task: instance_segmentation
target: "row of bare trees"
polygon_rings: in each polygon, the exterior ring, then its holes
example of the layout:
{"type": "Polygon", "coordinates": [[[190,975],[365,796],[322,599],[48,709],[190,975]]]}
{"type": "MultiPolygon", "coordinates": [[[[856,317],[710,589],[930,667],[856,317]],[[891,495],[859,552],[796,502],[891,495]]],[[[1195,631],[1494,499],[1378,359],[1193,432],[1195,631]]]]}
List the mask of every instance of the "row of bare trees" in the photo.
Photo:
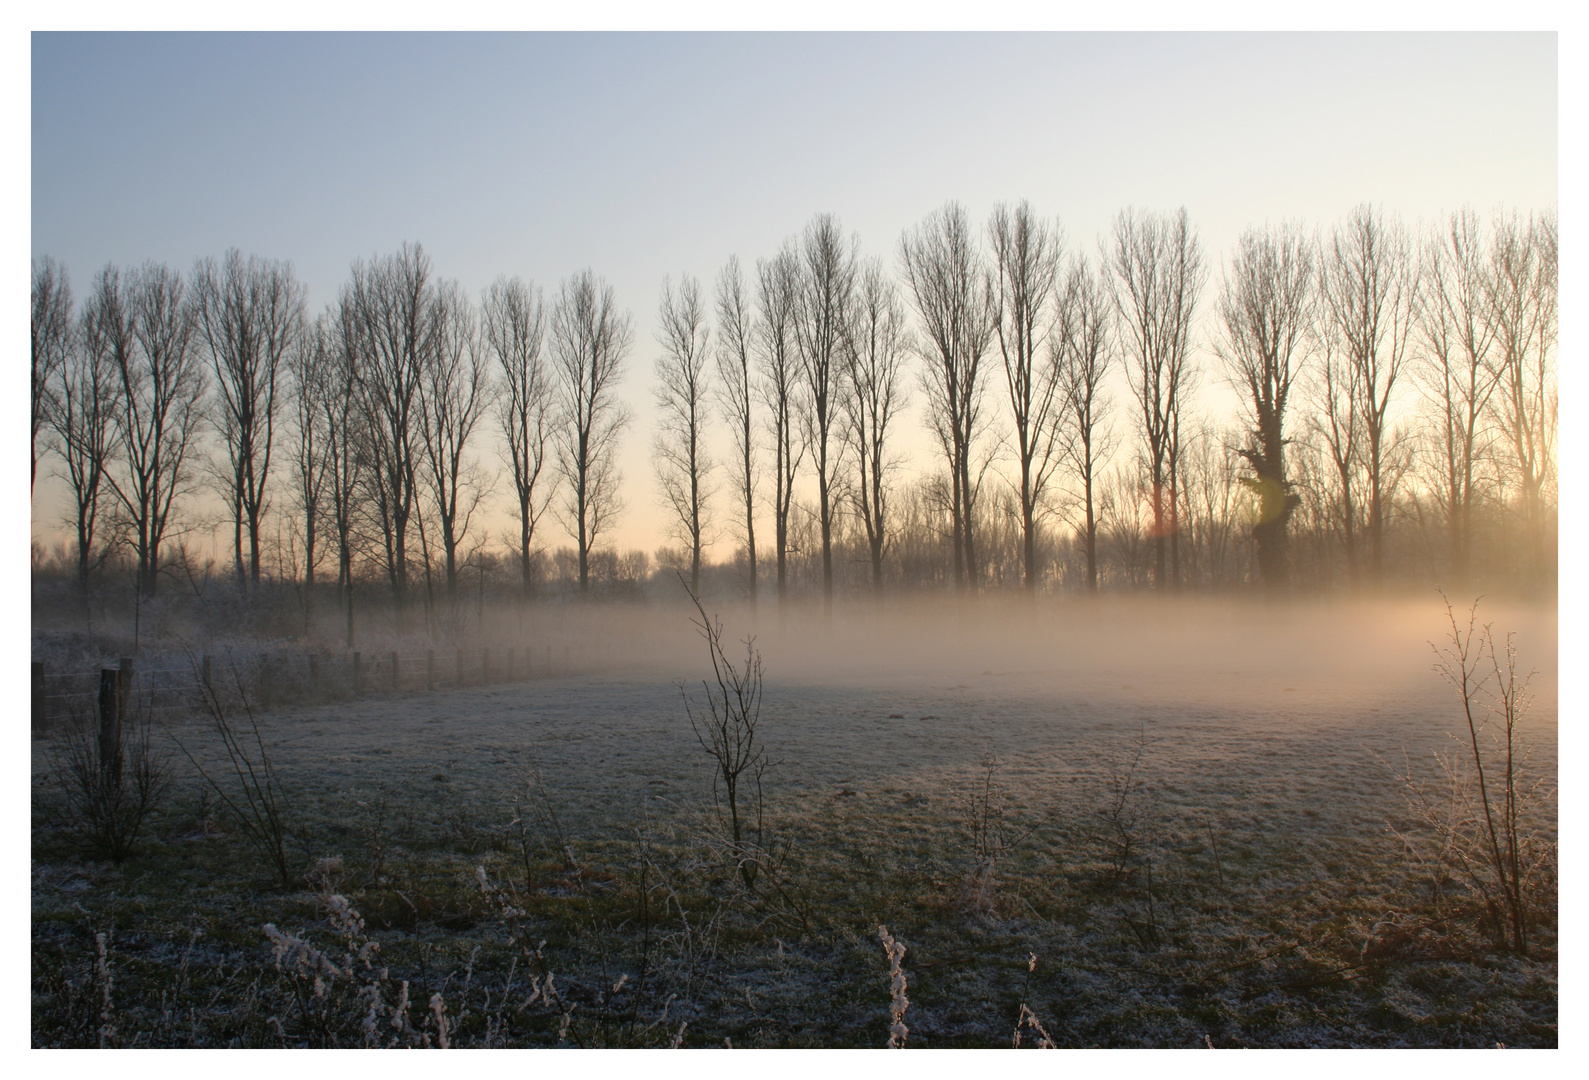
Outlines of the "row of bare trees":
{"type": "MultiPolygon", "coordinates": [[[[1042,588],[1074,556],[1074,583],[1204,584],[1227,550],[1250,541],[1251,576],[1276,589],[1338,561],[1348,584],[1382,584],[1393,530],[1416,531],[1437,576],[1458,585],[1487,553],[1516,540],[1520,578],[1546,582],[1554,572],[1556,244],[1555,214],[1479,216],[1467,210],[1417,232],[1366,204],[1321,232],[1286,223],[1248,230],[1224,260],[1217,297],[1204,313],[1208,262],[1188,215],[1124,210],[1092,254],[1067,244],[1061,226],[1024,203],[998,206],[980,230],[951,202],[900,237],[893,274],[831,215],[819,215],[749,274],[731,258],[709,297],[693,276],[663,282],[658,311],[653,464],[693,590],[723,525],[739,544],[752,603],[759,578],[757,526],[772,505],[771,580],[785,599],[800,559],[829,607],[851,561],[880,595],[894,559],[920,559],[938,534],[946,582],[963,591],[1011,580],[1006,553],[1015,550],[1020,588],[1042,588]],[[899,426],[914,388],[937,458],[910,479],[899,426]],[[1227,432],[1194,411],[1198,388],[1212,376],[1238,394],[1240,422],[1227,432]],[[719,509],[725,479],[734,509],[719,509]]],[[[154,593],[186,496],[207,483],[224,497],[238,582],[259,583],[268,514],[288,521],[294,573],[312,586],[328,561],[347,605],[357,571],[377,568],[400,612],[420,589],[427,612],[458,592],[461,568],[486,557],[485,502],[502,489],[517,521],[510,547],[522,589],[536,587],[549,509],[572,538],[577,589],[590,589],[593,556],[622,508],[617,450],[632,417],[619,395],[634,322],[591,270],[566,279],[548,305],[537,287],[504,276],[473,302],[456,282],[438,278],[421,247],[401,251],[355,263],[336,300],[311,318],[290,265],[231,252],[181,275],[165,266],[105,267],[76,305],[64,271],[46,257],[33,265],[33,474],[48,451],[66,485],[79,586],[111,550],[128,551],[140,591],[154,593]]]]}
{"type": "Polygon", "coordinates": [[[221,261],[201,260],[187,278],[164,266],[104,269],[75,313],[66,273],[49,258],[35,262],[33,287],[33,470],[42,448],[54,451],[70,494],[78,580],[85,591],[95,563],[122,544],[136,554],[138,588],[154,594],[179,500],[209,480],[228,504],[237,577],[245,586],[260,581],[263,522],[273,494],[286,490],[304,579],[312,586],[321,563],[334,551],[339,590],[351,590],[356,561],[378,564],[400,609],[410,600],[412,567],[422,567],[426,602],[457,593],[459,569],[478,538],[477,513],[496,482],[478,456],[483,423],[496,419],[517,504],[522,578],[530,583],[537,525],[553,501],[554,476],[564,481],[563,514],[580,545],[582,586],[589,554],[617,507],[616,434],[629,419],[615,395],[632,334],[628,315],[617,312],[611,289],[588,271],[565,283],[548,317],[539,292],[516,279],[498,279],[475,307],[455,282],[437,279],[422,248],[356,263],[337,300],[311,321],[290,265],[229,252],[221,261]],[[212,431],[220,452],[205,459],[201,436],[212,431]]]}
{"type": "MultiPolygon", "coordinates": [[[[254,402],[256,356],[236,364],[239,342],[222,340],[221,309],[231,303],[213,266],[201,264],[192,286],[166,267],[151,265],[125,272],[109,266],[98,275],[75,318],[67,275],[48,258],[35,263],[33,277],[33,436],[35,475],[41,439],[59,455],[72,496],[79,580],[85,588],[98,553],[105,549],[101,502],[113,505],[115,538],[135,552],[137,586],[152,593],[177,500],[193,484],[194,452],[210,378],[201,355],[201,311],[214,315],[218,349],[211,353],[218,379],[243,379],[222,388],[222,400],[236,403],[218,422],[230,454],[250,451],[257,418],[249,413],[246,427],[236,421],[254,402]]],[[[224,473],[241,526],[251,508],[251,485],[269,466],[257,461],[224,473]]],[[[258,340],[250,333],[247,346],[255,349],[258,340]]]]}
{"type": "MultiPolygon", "coordinates": [[[[631,319],[616,308],[612,290],[588,270],[564,282],[548,313],[540,291],[517,278],[500,278],[485,290],[477,310],[454,281],[437,279],[421,247],[408,245],[396,254],[356,264],[337,302],[317,320],[298,384],[304,419],[299,421],[299,510],[304,521],[331,520],[338,554],[339,587],[351,587],[354,554],[372,549],[401,611],[409,599],[413,544],[418,543],[427,612],[441,594],[456,599],[461,568],[485,541],[476,518],[497,481],[478,456],[484,428],[495,422],[516,517],[517,560],[523,589],[533,588],[537,530],[548,509],[554,508],[578,543],[580,589],[588,589],[590,553],[618,510],[617,436],[630,417],[615,393],[632,339],[631,319]]],[[[305,528],[304,565],[312,569],[319,557],[305,528]]]]}

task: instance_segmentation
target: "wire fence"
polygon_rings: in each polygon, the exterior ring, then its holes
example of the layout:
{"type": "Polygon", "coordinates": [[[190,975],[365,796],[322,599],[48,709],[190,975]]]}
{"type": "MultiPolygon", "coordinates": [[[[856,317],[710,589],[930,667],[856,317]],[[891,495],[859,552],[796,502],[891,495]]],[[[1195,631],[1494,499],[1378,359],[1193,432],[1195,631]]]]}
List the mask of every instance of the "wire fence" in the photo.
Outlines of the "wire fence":
{"type": "Polygon", "coordinates": [[[321,653],[268,650],[241,657],[236,654],[209,654],[183,665],[145,668],[125,657],[113,668],[57,671],[36,660],[32,666],[32,718],[35,731],[46,729],[61,720],[91,719],[103,712],[106,672],[116,673],[120,713],[160,718],[203,711],[207,695],[266,707],[341,701],[370,695],[414,693],[511,683],[616,670],[629,665],[633,654],[628,643],[603,636],[535,645],[366,652],[321,653]]]}

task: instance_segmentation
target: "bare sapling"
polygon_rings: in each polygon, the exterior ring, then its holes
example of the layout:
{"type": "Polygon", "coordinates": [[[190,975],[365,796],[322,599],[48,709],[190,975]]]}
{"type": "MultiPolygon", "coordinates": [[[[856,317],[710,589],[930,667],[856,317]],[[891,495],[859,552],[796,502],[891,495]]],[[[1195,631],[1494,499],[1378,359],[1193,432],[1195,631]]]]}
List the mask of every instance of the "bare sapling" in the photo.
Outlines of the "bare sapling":
{"type": "Polygon", "coordinates": [[[65,831],[94,854],[119,864],[130,856],[146,820],[170,788],[169,758],[150,747],[150,721],[146,714],[121,727],[119,736],[109,744],[80,719],[67,730],[63,744],[53,753],[51,773],[59,785],[64,803],[62,818],[65,831]]]}
{"type": "Polygon", "coordinates": [[[509,826],[515,830],[525,875],[525,889],[533,889],[535,880],[532,855],[534,847],[530,833],[531,823],[536,827],[542,842],[563,856],[567,870],[578,871],[578,866],[551,797],[544,783],[538,758],[532,755],[514,764],[513,818],[509,826]]]}
{"type": "Polygon", "coordinates": [[[982,777],[963,799],[964,827],[969,838],[974,860],[973,870],[967,882],[967,904],[974,912],[991,910],[998,889],[997,874],[998,863],[1036,830],[1043,820],[1021,821],[1013,814],[1009,789],[998,777],[1003,764],[998,757],[990,754],[981,761],[982,777]]]}
{"type": "Polygon", "coordinates": [[[1519,737],[1519,723],[1532,701],[1528,688],[1533,672],[1519,676],[1515,634],[1498,643],[1491,623],[1478,626],[1476,599],[1463,626],[1444,594],[1450,635],[1441,646],[1430,645],[1438,657],[1433,669],[1448,682],[1462,702],[1465,732],[1455,737],[1462,745],[1461,766],[1454,760],[1441,760],[1451,790],[1443,805],[1409,775],[1403,778],[1418,814],[1434,831],[1442,862],[1459,869],[1475,891],[1498,938],[1520,955],[1527,955],[1532,910],[1540,894],[1552,890],[1546,878],[1554,860],[1555,845],[1537,834],[1527,820],[1529,805],[1541,792],[1543,781],[1526,777],[1526,747],[1519,737]]]}
{"type": "Polygon", "coordinates": [[[1143,758],[1150,743],[1143,728],[1132,741],[1128,759],[1112,758],[1105,761],[1105,779],[1104,804],[1097,812],[1102,821],[1101,839],[1110,863],[1109,886],[1124,884],[1132,875],[1133,863],[1142,856],[1149,837],[1154,799],[1142,774],[1143,758]]]}
{"type": "Polygon", "coordinates": [[[693,732],[702,748],[715,762],[713,791],[717,807],[727,813],[733,854],[741,878],[748,889],[755,885],[764,836],[763,775],[769,764],[765,749],[757,737],[763,682],[762,661],[753,636],[744,639],[746,654],[743,664],[736,666],[724,649],[722,620],[707,614],[701,600],[685,586],[700,617],[691,621],[707,645],[715,684],[702,680],[706,700],[704,709],[693,700],[682,682],[678,684],[693,732]]]}
{"type": "Polygon", "coordinates": [[[1140,882],[1141,890],[1137,917],[1122,913],[1119,918],[1130,928],[1145,949],[1157,949],[1163,940],[1155,894],[1154,856],[1157,846],[1158,804],[1156,794],[1145,777],[1145,754],[1154,741],[1148,737],[1144,726],[1132,740],[1126,752],[1105,756],[1103,804],[1095,813],[1101,819],[1095,835],[1109,864],[1098,881],[1104,889],[1128,889],[1140,882]]]}
{"type": "Polygon", "coordinates": [[[232,777],[227,784],[211,774],[179,739],[176,743],[210,789],[214,791],[247,838],[264,854],[286,889],[293,885],[295,860],[288,853],[288,840],[294,831],[289,818],[293,804],[274,767],[247,694],[245,682],[233,659],[227,658],[237,704],[247,722],[246,730],[233,718],[227,696],[202,674],[199,665],[195,664],[201,706],[225,750],[232,777]]]}

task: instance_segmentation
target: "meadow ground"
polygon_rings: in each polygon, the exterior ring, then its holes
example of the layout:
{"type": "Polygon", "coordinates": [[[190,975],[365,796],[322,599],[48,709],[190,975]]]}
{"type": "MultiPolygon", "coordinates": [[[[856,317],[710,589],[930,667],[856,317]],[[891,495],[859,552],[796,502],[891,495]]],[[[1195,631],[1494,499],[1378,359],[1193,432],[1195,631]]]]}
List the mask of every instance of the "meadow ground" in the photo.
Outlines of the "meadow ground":
{"type": "MultiPolygon", "coordinates": [[[[905,945],[908,1046],[1455,1046],[1556,1045],[1555,880],[1542,884],[1527,957],[1498,948],[1459,864],[1408,851],[1430,835],[1399,778],[1410,773],[1444,790],[1437,753],[1461,755],[1462,704],[1431,669],[1445,614],[1437,599],[1373,605],[1220,603],[916,606],[779,619],[763,608],[757,640],[767,672],[758,736],[768,752],[762,833],[733,846],[714,806],[712,761],[694,737],[677,684],[704,704],[707,655],[680,608],[604,614],[638,648],[609,673],[256,713],[264,749],[285,790],[291,879],[284,885],[196,765],[238,798],[215,727],[201,715],[155,728],[176,780],[131,857],[118,865],[89,858],[62,828],[58,737],[33,741],[33,1034],[35,1045],[494,1045],[879,1046],[889,1041],[890,982],[879,926],[905,945]]],[[[1556,713],[1555,610],[1485,605],[1479,616],[1515,632],[1535,700],[1522,725],[1538,790],[1527,826],[1555,843],[1556,713]]],[[[723,613],[730,639],[753,625],[743,608],[723,613]]]]}

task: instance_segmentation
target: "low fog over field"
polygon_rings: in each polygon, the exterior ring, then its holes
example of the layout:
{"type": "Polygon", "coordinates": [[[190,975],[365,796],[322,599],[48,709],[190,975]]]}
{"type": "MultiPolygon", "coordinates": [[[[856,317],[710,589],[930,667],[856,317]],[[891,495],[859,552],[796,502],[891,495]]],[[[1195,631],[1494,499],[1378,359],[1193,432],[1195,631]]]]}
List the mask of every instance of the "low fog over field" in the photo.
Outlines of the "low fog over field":
{"type": "MultiPolygon", "coordinates": [[[[1449,630],[1442,598],[1431,589],[1426,595],[1379,602],[1304,598],[1293,601],[1112,596],[1094,600],[985,596],[962,602],[947,598],[891,599],[884,605],[855,604],[839,607],[828,620],[815,602],[780,619],[777,606],[764,603],[757,613],[742,604],[707,603],[732,639],[754,636],[771,677],[856,683],[937,673],[1005,676],[1058,691],[1078,686],[1119,691],[1115,676],[1142,691],[1164,684],[1194,695],[1261,695],[1270,679],[1308,681],[1307,691],[1402,679],[1423,682],[1432,658],[1430,646],[1449,630]]],[[[700,641],[680,631],[695,614],[680,604],[637,611],[617,609],[605,631],[619,637],[646,640],[645,660],[660,669],[702,662],[700,641]]],[[[1516,631],[1544,677],[1554,678],[1556,607],[1485,599],[1478,610],[1482,620],[1516,631]]],[[[592,629],[602,628],[601,615],[587,615],[592,629]]],[[[1465,617],[1468,600],[1452,597],[1465,617]]]]}
{"type": "MultiPolygon", "coordinates": [[[[372,1045],[437,1038],[434,1017],[371,1042],[355,1030],[368,993],[396,996],[397,976],[348,973],[326,1030],[293,1022],[291,964],[275,975],[263,925],[315,949],[337,941],[314,927],[350,904],[386,960],[464,1015],[448,1038],[483,1045],[877,1045],[889,1039],[887,962],[876,928],[906,944],[907,1045],[1008,1045],[1014,1031],[1038,1045],[1555,1045],[1554,896],[1531,917],[1532,960],[1496,951],[1461,865],[1429,861],[1462,798],[1437,756],[1461,771],[1468,753],[1461,701],[1432,669],[1446,613],[1437,597],[1378,602],[924,600],[835,609],[722,607],[726,655],[739,665],[751,631],[766,674],[755,736],[767,762],[758,793],[745,780],[739,811],[757,826],[730,842],[721,774],[691,727],[679,686],[699,711],[717,688],[694,610],[681,603],[571,606],[552,621],[544,608],[482,626],[499,659],[513,646],[518,675],[433,691],[384,689],[377,669],[357,698],[270,705],[230,719],[256,765],[267,759],[280,780],[287,834],[285,886],[220,795],[240,793],[213,716],[172,711],[155,725],[157,744],[182,746],[180,779],[127,862],[81,862],[59,831],[49,789],[63,762],[50,740],[35,741],[35,932],[66,988],[84,936],[113,923],[124,948],[267,973],[266,992],[214,978],[218,1004],[186,1035],[127,1004],[125,1016],[166,1040],[372,1045]],[[556,977],[564,996],[510,1013],[460,984],[465,967],[511,984],[525,957],[556,977]],[[110,890],[86,921],[74,901],[110,890]]],[[[1534,700],[1518,726],[1526,835],[1554,850],[1556,735],[1555,609],[1484,603],[1479,615],[1515,637],[1534,700]]],[[[69,1030],[71,991],[50,998],[53,1030],[69,1030]]]]}
{"type": "MultiPolygon", "coordinates": [[[[831,797],[841,787],[857,796],[940,786],[997,754],[1026,802],[1042,803],[1055,785],[1097,773],[1099,761],[1145,734],[1157,774],[1238,806],[1238,791],[1285,799],[1289,812],[1352,821],[1376,831],[1396,793],[1382,782],[1406,749],[1423,764],[1463,724],[1460,700],[1432,669],[1446,613],[1436,595],[1425,601],[1268,604],[1198,600],[1040,604],[990,599],[970,604],[928,601],[838,611],[829,630],[818,606],[786,616],[734,607],[720,613],[727,639],[753,634],[766,676],[760,737],[777,763],[765,776],[769,792],[831,797]]],[[[326,769],[326,787],[360,779],[360,766],[421,774],[441,764],[489,789],[502,755],[534,754],[563,794],[607,815],[633,816],[652,782],[698,789],[711,782],[675,683],[701,702],[712,673],[693,609],[675,605],[572,612],[560,636],[605,644],[606,670],[530,682],[281,711],[270,722],[284,752],[326,769]]],[[[1555,614],[1553,608],[1480,608],[1484,618],[1517,632],[1524,663],[1538,669],[1524,729],[1535,743],[1535,765],[1555,774],[1555,614]]],[[[497,640],[521,642],[533,660],[540,635],[497,640]]],[[[743,642],[728,641],[729,659],[743,661],[743,642]]]]}

